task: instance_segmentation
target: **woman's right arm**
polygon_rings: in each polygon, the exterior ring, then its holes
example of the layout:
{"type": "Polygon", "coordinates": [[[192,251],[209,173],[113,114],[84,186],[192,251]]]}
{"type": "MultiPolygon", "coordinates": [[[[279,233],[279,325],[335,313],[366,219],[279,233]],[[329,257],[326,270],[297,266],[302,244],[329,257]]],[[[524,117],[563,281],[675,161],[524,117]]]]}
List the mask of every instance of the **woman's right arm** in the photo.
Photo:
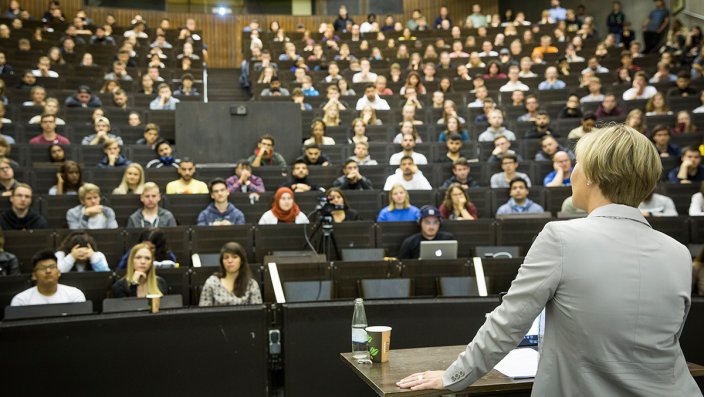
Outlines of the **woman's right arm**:
{"type": "Polygon", "coordinates": [[[75,258],[70,254],[72,253],[67,254],[62,251],[57,251],[55,254],[57,260],[57,264],[60,272],[66,273],[71,271],[75,264],[75,258]]]}

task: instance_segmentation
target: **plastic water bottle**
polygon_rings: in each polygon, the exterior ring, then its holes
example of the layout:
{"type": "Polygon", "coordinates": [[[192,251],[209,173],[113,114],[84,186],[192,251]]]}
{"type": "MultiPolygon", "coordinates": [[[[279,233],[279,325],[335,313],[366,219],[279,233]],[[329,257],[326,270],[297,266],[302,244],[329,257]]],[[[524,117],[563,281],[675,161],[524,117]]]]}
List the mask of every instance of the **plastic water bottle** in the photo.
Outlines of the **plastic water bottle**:
{"type": "Polygon", "coordinates": [[[352,321],[352,350],[353,358],[360,362],[370,362],[368,337],[366,330],[367,321],[362,297],[355,299],[354,311],[352,321]]]}

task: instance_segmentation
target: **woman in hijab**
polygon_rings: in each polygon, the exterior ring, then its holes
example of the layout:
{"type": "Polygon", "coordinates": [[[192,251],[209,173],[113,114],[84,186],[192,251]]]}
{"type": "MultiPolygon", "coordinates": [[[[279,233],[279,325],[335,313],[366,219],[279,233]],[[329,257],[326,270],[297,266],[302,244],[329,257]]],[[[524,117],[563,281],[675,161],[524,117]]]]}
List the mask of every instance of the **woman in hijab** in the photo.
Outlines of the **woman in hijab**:
{"type": "Polygon", "coordinates": [[[259,221],[259,225],[268,224],[288,223],[291,224],[307,224],[309,221],[305,214],[301,212],[299,207],[294,200],[294,192],[290,189],[286,187],[281,187],[275,192],[272,208],[263,214],[259,221]]]}

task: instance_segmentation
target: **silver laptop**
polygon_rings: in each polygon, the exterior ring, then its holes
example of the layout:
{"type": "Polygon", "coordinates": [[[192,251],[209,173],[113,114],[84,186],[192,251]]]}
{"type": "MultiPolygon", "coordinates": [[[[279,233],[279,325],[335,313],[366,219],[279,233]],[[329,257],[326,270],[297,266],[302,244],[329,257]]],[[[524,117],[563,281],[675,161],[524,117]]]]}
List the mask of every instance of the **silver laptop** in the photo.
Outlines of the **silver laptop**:
{"type": "Polygon", "coordinates": [[[458,242],[455,240],[438,240],[436,241],[422,241],[420,244],[420,259],[430,260],[433,259],[457,259],[458,242]]]}

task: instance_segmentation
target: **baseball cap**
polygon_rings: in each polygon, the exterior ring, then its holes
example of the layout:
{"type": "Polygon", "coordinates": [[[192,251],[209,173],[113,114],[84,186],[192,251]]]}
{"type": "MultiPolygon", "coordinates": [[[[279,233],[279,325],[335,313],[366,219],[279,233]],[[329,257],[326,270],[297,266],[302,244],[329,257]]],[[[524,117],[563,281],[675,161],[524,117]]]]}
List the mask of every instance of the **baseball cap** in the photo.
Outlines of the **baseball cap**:
{"type": "Polygon", "coordinates": [[[510,53],[509,49],[505,48],[504,48],[500,50],[500,55],[510,55],[510,53]]]}
{"type": "Polygon", "coordinates": [[[435,206],[431,205],[425,205],[420,209],[420,213],[419,220],[421,220],[428,217],[435,217],[440,218],[440,211],[435,206]]]}

